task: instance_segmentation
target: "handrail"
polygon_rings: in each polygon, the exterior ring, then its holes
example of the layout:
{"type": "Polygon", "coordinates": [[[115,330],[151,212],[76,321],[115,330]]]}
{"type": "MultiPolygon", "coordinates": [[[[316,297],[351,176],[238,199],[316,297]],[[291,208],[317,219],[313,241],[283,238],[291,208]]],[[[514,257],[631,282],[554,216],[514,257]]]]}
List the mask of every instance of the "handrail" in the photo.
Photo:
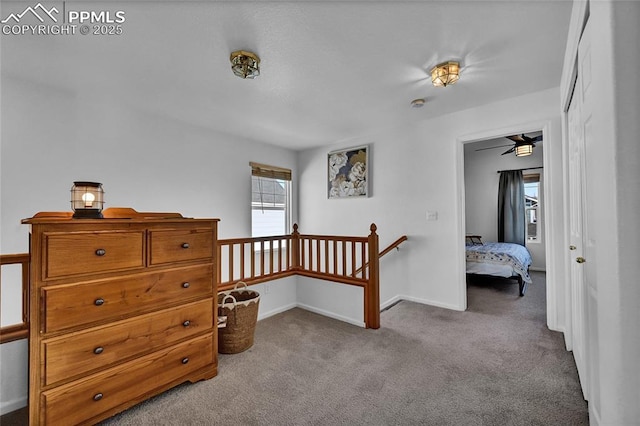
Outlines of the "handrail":
{"type": "Polygon", "coordinates": [[[22,323],[20,323],[4,327],[0,327],[0,344],[22,339],[29,337],[28,296],[29,288],[29,269],[30,257],[29,253],[0,255],[0,266],[15,264],[22,264],[22,323]]]}
{"type": "Polygon", "coordinates": [[[403,242],[408,240],[408,236],[404,235],[391,244],[381,252],[380,251],[379,257],[382,257],[388,253],[395,248],[399,248],[397,247],[403,242]]]}
{"type": "MultiPolygon", "coordinates": [[[[397,247],[403,242],[408,240],[408,238],[405,234],[395,241],[382,251],[379,254],[378,258],[381,258],[395,248],[399,248],[397,247]]],[[[366,263],[357,270],[356,269],[356,273],[358,273],[368,266],[368,263],[366,263]]]]}

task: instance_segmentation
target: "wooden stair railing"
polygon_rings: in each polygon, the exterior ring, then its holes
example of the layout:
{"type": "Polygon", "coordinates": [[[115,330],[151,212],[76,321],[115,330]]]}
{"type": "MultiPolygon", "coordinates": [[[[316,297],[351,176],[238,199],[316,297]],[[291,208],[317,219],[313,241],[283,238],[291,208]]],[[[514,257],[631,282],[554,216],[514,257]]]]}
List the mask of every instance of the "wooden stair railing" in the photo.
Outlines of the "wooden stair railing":
{"type": "MultiPolygon", "coordinates": [[[[293,275],[302,275],[362,287],[364,291],[364,314],[366,328],[379,328],[380,323],[379,278],[379,259],[408,239],[405,235],[378,254],[378,239],[376,224],[371,224],[369,237],[361,237],[299,234],[297,224],[292,234],[287,235],[253,238],[218,239],[217,260],[218,291],[229,290],[240,280],[252,285],[293,275]],[[223,264],[227,273],[223,276],[223,264]],[[364,266],[356,268],[359,263],[364,266]]],[[[29,253],[0,255],[0,265],[22,264],[22,323],[0,328],[0,344],[29,337],[29,320],[28,316],[29,268],[30,257],[29,253]]]]}
{"type": "MultiPolygon", "coordinates": [[[[405,234],[395,241],[382,251],[379,254],[378,258],[381,258],[390,252],[395,248],[395,249],[399,249],[399,245],[404,242],[408,240],[408,238],[405,234]]],[[[367,268],[368,264],[364,264],[364,265],[357,269],[356,272],[357,273],[361,272],[363,269],[367,268]]]]}
{"type": "Polygon", "coordinates": [[[22,339],[29,337],[28,299],[29,285],[29,269],[30,257],[29,253],[0,255],[0,266],[18,264],[22,264],[22,323],[21,323],[0,328],[0,344],[22,339]]]}
{"type": "Polygon", "coordinates": [[[288,248],[292,246],[292,235],[282,235],[279,236],[225,239],[218,239],[218,265],[217,269],[218,277],[218,290],[223,291],[233,288],[237,282],[242,281],[249,285],[256,284],[292,275],[294,275],[292,253],[288,248]]]}
{"type": "Polygon", "coordinates": [[[364,319],[367,328],[379,328],[380,317],[378,237],[375,224],[370,225],[370,235],[365,237],[300,234],[296,223],[292,234],[272,237],[228,239],[218,241],[218,278],[219,290],[230,290],[237,282],[242,281],[250,285],[298,274],[310,277],[362,287],[364,292],[364,319]],[[356,267],[357,263],[369,265],[366,269],[356,267]]]}

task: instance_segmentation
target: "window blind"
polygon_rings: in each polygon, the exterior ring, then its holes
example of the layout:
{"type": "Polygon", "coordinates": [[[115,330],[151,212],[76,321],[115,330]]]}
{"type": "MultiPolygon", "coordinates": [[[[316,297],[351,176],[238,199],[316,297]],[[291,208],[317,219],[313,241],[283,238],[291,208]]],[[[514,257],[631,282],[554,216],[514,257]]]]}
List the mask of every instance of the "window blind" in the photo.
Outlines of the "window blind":
{"type": "Polygon", "coordinates": [[[267,165],[253,162],[249,162],[252,169],[252,176],[291,181],[292,179],[292,173],[290,169],[274,166],[267,165]]]}

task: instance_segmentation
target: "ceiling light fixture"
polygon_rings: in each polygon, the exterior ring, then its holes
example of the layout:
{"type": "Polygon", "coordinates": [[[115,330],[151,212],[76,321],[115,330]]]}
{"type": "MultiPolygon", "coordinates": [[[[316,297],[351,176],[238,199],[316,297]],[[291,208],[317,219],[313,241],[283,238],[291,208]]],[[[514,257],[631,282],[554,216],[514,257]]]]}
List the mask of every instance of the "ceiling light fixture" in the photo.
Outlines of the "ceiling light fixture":
{"type": "Polygon", "coordinates": [[[457,82],[459,78],[459,71],[460,67],[459,62],[452,61],[448,61],[440,64],[436,66],[430,71],[432,80],[432,84],[436,87],[445,87],[453,84],[457,82]]]}
{"type": "Polygon", "coordinates": [[[256,54],[247,51],[239,50],[231,53],[230,60],[232,65],[231,67],[235,75],[244,79],[253,79],[260,75],[259,65],[260,59],[256,54]]]}
{"type": "Polygon", "coordinates": [[[423,107],[426,101],[422,98],[418,99],[416,99],[411,102],[411,107],[414,108],[419,108],[423,107]]]}
{"type": "Polygon", "coordinates": [[[526,144],[516,145],[515,150],[515,155],[518,157],[531,155],[533,151],[533,144],[529,143],[524,143],[526,144]]]}

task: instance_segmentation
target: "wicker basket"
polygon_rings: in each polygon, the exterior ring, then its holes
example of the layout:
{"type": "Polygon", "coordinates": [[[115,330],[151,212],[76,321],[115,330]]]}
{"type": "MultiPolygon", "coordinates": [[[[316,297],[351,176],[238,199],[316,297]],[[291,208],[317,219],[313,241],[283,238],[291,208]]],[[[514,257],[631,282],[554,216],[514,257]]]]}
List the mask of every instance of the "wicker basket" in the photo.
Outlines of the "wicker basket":
{"type": "Polygon", "coordinates": [[[245,282],[238,282],[233,290],[218,293],[218,316],[227,316],[226,327],[218,329],[218,352],[225,354],[233,354],[242,352],[250,348],[254,342],[254,336],[257,319],[260,296],[258,292],[248,289],[245,282]],[[245,288],[237,288],[242,284],[245,288]]]}

